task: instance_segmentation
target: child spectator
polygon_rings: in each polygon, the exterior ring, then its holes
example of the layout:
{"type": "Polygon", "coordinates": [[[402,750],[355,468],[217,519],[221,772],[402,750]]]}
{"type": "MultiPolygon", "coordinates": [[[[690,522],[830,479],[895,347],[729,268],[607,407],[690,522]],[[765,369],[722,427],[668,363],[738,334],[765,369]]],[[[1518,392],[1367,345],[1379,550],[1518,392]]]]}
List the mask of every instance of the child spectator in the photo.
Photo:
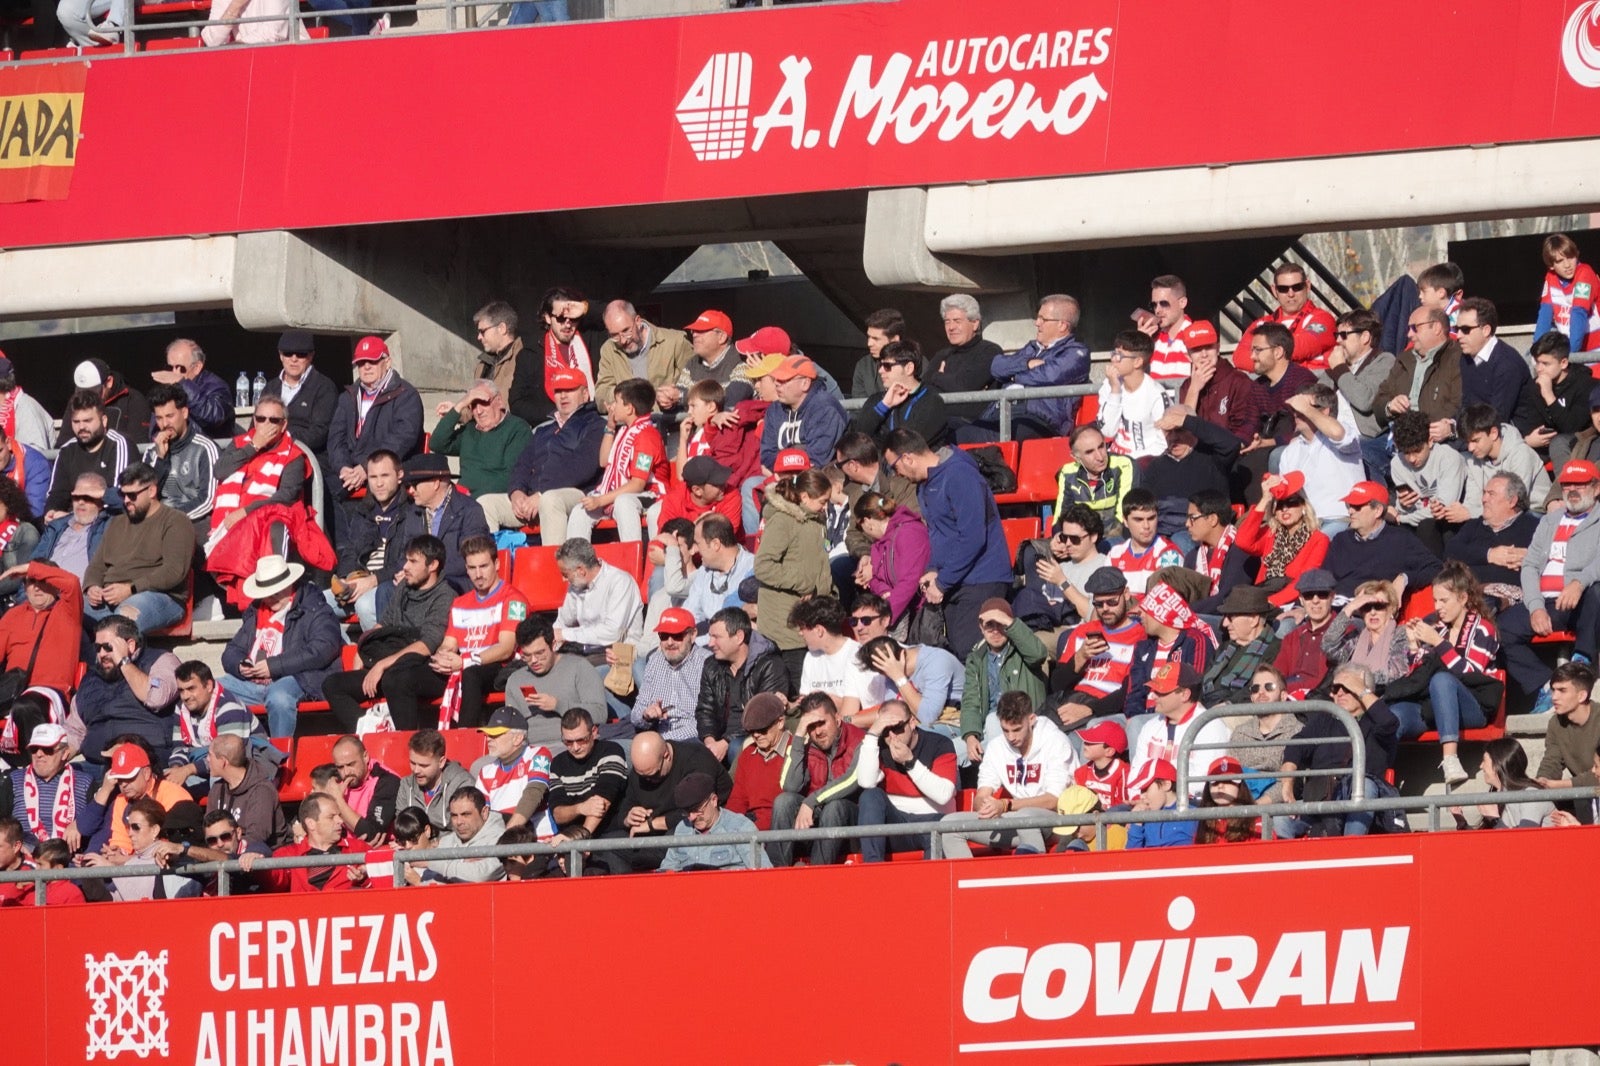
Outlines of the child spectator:
{"type": "Polygon", "coordinates": [[[599,486],[577,504],[569,515],[568,538],[590,539],[595,525],[601,518],[615,517],[620,541],[631,542],[643,540],[644,515],[650,504],[667,492],[662,470],[666,463],[664,444],[650,417],[655,403],[655,388],[645,379],[631,379],[618,384],[607,412],[608,430],[601,445],[607,463],[599,486]]]}
{"type": "MultiPolygon", "coordinates": [[[[1143,768],[1133,787],[1139,792],[1132,806],[1135,811],[1175,811],[1177,804],[1176,781],[1176,768],[1169,760],[1158,758],[1149,760],[1143,768]]],[[[1195,843],[1196,823],[1192,821],[1164,821],[1151,823],[1137,822],[1130,824],[1126,846],[1129,850],[1146,848],[1187,845],[1195,843]]]]}
{"type": "Polygon", "coordinates": [[[1567,336],[1571,352],[1600,350],[1600,331],[1590,332],[1590,319],[1594,316],[1596,296],[1600,296],[1600,280],[1593,268],[1579,260],[1579,247],[1568,235],[1557,233],[1546,238],[1542,248],[1543,259],[1547,268],[1534,335],[1535,342],[1552,330],[1567,336]]]}
{"type": "Polygon", "coordinates": [[[747,478],[760,475],[759,447],[760,415],[765,409],[758,401],[744,401],[760,408],[752,419],[737,411],[725,411],[726,389],[714,379],[706,379],[691,386],[687,395],[687,413],[680,427],[680,445],[675,465],[676,471],[681,478],[686,463],[693,458],[707,455],[732,471],[730,483],[736,487],[747,478]]]}
{"type": "Polygon", "coordinates": [[[1074,780],[1077,785],[1088,789],[1098,797],[1102,808],[1107,809],[1128,803],[1128,785],[1127,738],[1125,728],[1114,719],[1102,719],[1079,731],[1084,764],[1074,771],[1074,780]]]}

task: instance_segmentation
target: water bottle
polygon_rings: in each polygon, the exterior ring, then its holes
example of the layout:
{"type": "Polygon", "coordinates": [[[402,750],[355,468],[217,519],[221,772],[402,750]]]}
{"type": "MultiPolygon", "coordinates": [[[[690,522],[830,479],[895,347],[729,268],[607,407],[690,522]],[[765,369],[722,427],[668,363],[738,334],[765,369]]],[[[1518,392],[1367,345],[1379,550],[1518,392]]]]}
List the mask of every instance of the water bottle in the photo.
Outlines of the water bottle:
{"type": "Polygon", "coordinates": [[[261,400],[267,384],[267,379],[263,371],[258,371],[254,379],[252,387],[252,395],[251,404],[253,405],[261,400]]]}
{"type": "Polygon", "coordinates": [[[236,379],[235,392],[235,401],[236,407],[251,407],[251,382],[246,372],[241,371],[236,379]]]}

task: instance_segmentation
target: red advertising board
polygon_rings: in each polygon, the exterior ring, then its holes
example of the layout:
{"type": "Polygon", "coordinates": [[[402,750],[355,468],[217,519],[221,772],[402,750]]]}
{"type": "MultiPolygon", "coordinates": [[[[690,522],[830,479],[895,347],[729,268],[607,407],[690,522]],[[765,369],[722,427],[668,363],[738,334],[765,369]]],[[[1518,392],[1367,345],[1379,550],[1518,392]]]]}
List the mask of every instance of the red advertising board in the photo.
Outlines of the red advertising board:
{"type": "Polygon", "coordinates": [[[1171,0],[1167,2],[899,0],[590,24],[197,51],[95,61],[87,79],[92,106],[69,200],[0,206],[0,240],[6,247],[774,195],[846,188],[952,183],[1600,136],[1600,45],[1596,0],[1318,0],[1171,0]],[[1493,68],[1516,76],[1486,77],[1484,63],[1459,60],[1461,42],[1491,42],[1493,68]],[[107,210],[136,198],[139,211],[107,210]]]}
{"type": "Polygon", "coordinates": [[[9,1048],[25,1063],[120,1062],[384,1065],[632,1061],[1153,1063],[1390,1055],[1469,1049],[1594,1046],[1600,1031],[1592,1005],[1600,991],[1600,929],[1553,887],[1578,882],[1600,862],[1600,829],[1573,829],[1219,846],[1153,852],[722,874],[687,874],[311,895],[8,910],[0,919],[14,1016],[9,1048]],[[1563,965],[1509,965],[1507,959],[1558,959],[1563,965]]]}

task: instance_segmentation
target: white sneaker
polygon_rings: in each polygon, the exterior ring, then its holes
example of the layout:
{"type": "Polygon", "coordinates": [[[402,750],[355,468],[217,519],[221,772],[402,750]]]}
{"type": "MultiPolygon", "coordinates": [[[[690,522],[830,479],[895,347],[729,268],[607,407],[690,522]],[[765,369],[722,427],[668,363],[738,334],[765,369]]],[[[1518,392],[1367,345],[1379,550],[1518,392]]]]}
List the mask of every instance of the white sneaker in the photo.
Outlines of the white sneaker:
{"type": "Polygon", "coordinates": [[[380,35],[388,31],[390,27],[390,16],[386,12],[374,20],[369,31],[369,35],[380,35]]]}
{"type": "Polygon", "coordinates": [[[1447,787],[1453,787],[1464,783],[1471,778],[1457,756],[1452,754],[1444,757],[1440,764],[1447,787]]]}

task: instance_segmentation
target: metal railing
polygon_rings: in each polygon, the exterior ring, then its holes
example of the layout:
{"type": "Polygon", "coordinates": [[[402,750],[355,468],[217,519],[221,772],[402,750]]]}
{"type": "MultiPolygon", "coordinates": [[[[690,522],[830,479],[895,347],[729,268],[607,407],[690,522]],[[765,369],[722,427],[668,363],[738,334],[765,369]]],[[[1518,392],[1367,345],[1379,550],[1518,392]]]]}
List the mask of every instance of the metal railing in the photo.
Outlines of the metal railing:
{"type": "Polygon", "coordinates": [[[1227,741],[1207,743],[1197,742],[1202,728],[1216,719],[1288,713],[1319,713],[1332,715],[1344,728],[1348,738],[1290,738],[1288,742],[1300,745],[1346,744],[1350,750],[1350,765],[1320,770],[1273,771],[1274,779],[1332,777],[1349,777],[1352,797],[1359,793],[1357,783],[1366,779],[1366,748],[1359,725],[1352,714],[1333,702],[1324,700],[1306,700],[1224,705],[1205,709],[1189,721],[1177,748],[1176,759],[1178,809],[1185,810],[1189,807],[1190,788],[1193,783],[1233,780],[1229,775],[1190,775],[1191,752],[1213,750],[1223,753],[1242,748],[1286,747],[1283,741],[1227,741]]]}
{"type": "MultiPolygon", "coordinates": [[[[1098,383],[1087,383],[1056,386],[1010,387],[988,390],[952,392],[941,392],[940,396],[947,405],[955,405],[973,403],[998,404],[998,427],[1001,441],[1011,440],[1011,422],[1013,405],[1037,399],[1096,396],[1100,387],[1098,383]]],[[[866,405],[866,398],[848,397],[842,402],[846,410],[858,410],[866,405]]],[[[1178,387],[1176,382],[1157,382],[1174,393],[1178,387]]]]}

